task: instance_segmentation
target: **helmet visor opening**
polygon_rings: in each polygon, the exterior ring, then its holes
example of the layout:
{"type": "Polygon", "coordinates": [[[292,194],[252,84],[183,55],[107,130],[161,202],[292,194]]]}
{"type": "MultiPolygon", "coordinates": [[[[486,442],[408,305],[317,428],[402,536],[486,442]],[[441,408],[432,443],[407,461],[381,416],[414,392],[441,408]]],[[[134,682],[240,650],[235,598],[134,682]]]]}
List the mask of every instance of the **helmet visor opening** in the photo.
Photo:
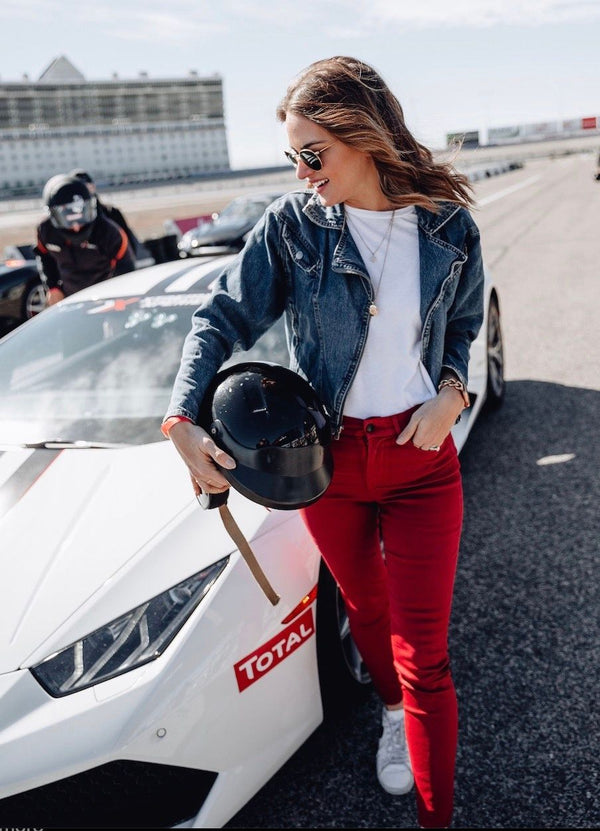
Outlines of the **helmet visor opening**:
{"type": "Polygon", "coordinates": [[[69,203],[62,205],[57,205],[50,207],[50,215],[53,224],[57,227],[69,230],[77,226],[81,226],[86,225],[94,221],[96,217],[96,208],[95,203],[91,200],[86,200],[79,198],[69,203]]]}

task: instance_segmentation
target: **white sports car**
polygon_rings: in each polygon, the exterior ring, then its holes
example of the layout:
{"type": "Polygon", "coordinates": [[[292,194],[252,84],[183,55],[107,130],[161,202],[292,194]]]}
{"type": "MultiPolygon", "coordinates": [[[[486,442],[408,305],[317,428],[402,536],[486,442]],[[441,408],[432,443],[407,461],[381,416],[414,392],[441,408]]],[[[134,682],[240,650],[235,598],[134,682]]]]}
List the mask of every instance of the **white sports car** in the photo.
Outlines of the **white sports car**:
{"type": "MultiPolygon", "coordinates": [[[[4,589],[0,613],[0,816],[2,825],[72,827],[223,827],[321,724],[328,695],[364,690],[370,681],[349,635],[342,602],[296,511],[268,510],[232,491],[228,506],[281,600],[270,605],[222,524],[218,511],[200,508],[181,459],[159,430],[193,311],[228,258],[166,263],[107,281],[70,297],[0,340],[0,572],[4,589]]],[[[499,405],[504,393],[502,341],[497,291],[486,277],[486,319],[471,355],[470,386],[472,405],[453,430],[460,450],[483,404],[499,405]]],[[[258,359],[288,364],[282,321],[249,352],[236,355],[234,360],[258,359]]]]}

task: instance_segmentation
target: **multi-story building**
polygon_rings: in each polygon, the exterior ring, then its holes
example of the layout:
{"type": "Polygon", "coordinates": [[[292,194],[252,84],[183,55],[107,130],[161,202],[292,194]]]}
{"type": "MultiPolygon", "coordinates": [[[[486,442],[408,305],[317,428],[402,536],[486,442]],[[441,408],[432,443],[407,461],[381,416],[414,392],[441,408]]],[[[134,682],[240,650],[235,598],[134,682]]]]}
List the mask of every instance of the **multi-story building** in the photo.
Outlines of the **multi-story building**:
{"type": "Polygon", "coordinates": [[[51,176],[78,167],[88,170],[100,187],[182,179],[230,170],[224,114],[222,79],[219,75],[200,77],[195,71],[182,78],[150,79],[145,72],[135,79],[121,79],[115,75],[110,80],[87,81],[65,56],[54,60],[35,83],[28,79],[0,84],[0,195],[37,194],[51,176]]]}

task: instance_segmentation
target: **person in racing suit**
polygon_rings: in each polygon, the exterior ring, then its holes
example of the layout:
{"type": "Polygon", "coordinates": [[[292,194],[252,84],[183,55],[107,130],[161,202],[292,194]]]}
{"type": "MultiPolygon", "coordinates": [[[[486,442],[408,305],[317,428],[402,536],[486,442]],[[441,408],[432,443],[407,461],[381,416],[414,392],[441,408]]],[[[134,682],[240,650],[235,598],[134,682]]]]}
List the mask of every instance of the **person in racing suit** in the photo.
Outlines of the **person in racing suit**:
{"type": "Polygon", "coordinates": [[[35,249],[42,277],[48,292],[48,306],[52,305],[77,291],[116,275],[135,269],[135,259],[126,232],[114,222],[98,212],[96,197],[90,193],[86,184],[76,177],[65,175],[58,175],[50,179],[44,188],[44,199],[49,215],[37,228],[37,243],[35,249]]]}

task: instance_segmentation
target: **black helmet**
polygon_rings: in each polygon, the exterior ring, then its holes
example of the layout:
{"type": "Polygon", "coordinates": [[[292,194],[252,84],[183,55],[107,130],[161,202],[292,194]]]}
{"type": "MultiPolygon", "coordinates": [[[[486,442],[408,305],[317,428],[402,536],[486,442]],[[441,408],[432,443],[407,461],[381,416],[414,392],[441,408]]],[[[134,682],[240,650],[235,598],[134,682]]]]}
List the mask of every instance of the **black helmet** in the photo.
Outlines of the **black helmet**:
{"type": "Polygon", "coordinates": [[[90,184],[94,185],[94,181],[90,174],[86,170],[79,168],[75,168],[67,175],[77,178],[89,185],[90,184]]]}
{"type": "Polygon", "coordinates": [[[210,433],[216,444],[234,458],[237,464],[233,470],[220,470],[234,488],[253,501],[270,508],[291,509],[306,507],[323,495],[331,480],[333,465],[330,448],[331,432],[328,416],[312,387],[298,374],[281,366],[264,362],[247,362],[231,366],[216,375],[204,398],[200,424],[210,433]]]}
{"type": "Polygon", "coordinates": [[[73,230],[74,226],[85,226],[91,224],[97,218],[97,198],[91,194],[85,182],[75,176],[59,175],[51,178],[44,187],[43,197],[49,211],[51,223],[57,228],[68,231],[73,230]]]}

